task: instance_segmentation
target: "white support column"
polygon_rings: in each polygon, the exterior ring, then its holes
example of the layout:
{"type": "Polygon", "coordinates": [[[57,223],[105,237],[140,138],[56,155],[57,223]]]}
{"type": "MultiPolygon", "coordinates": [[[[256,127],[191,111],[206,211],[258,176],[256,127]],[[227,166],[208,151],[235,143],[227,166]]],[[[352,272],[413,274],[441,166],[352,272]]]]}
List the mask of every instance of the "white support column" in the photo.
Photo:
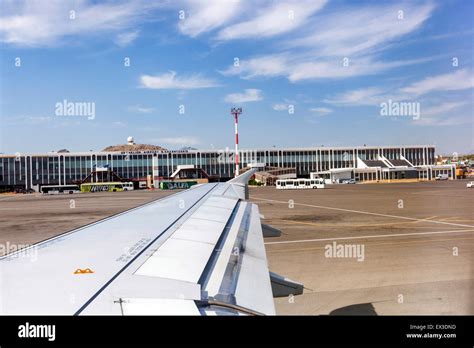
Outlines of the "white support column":
{"type": "Polygon", "coordinates": [[[320,171],[324,170],[321,168],[323,168],[322,161],[322,152],[320,148],[318,151],[318,170],[320,171]]]}
{"type": "Polygon", "coordinates": [[[319,160],[320,161],[319,149],[316,149],[316,154],[315,152],[316,159],[315,157],[316,163],[316,172],[319,172],[320,170],[319,160]]]}
{"type": "MultiPolygon", "coordinates": [[[[33,164],[32,157],[33,156],[30,156],[30,188],[33,188],[33,167],[32,162],[33,164]]],[[[36,160],[36,164],[38,164],[38,157],[36,160]]],[[[40,168],[37,168],[37,174],[39,169],[40,168]]]]}
{"type": "Polygon", "coordinates": [[[59,182],[58,180],[59,185],[61,185],[61,160],[60,156],[57,157],[58,161],[58,171],[57,176],[58,174],[58,178],[59,182]]]}
{"type": "MultiPolygon", "coordinates": [[[[27,157],[25,154],[25,189],[28,189],[28,164],[27,157]]],[[[20,163],[20,170],[21,168],[21,161],[20,163]]],[[[20,173],[20,177],[21,179],[21,175],[20,173]]]]}
{"type": "MultiPolygon", "coordinates": [[[[91,153],[90,158],[90,173],[92,173],[93,169],[93,156],[91,153]]],[[[94,177],[95,176],[91,175],[91,180],[92,178],[91,182],[94,182],[94,177]]]]}
{"type": "Polygon", "coordinates": [[[352,154],[352,163],[353,163],[352,167],[355,168],[356,168],[357,164],[356,155],[356,151],[357,150],[353,149],[352,154]]]}
{"type": "Polygon", "coordinates": [[[158,155],[154,156],[152,156],[152,171],[153,187],[158,188],[154,186],[156,182],[157,184],[157,180],[159,176],[158,158],[158,155]]]}

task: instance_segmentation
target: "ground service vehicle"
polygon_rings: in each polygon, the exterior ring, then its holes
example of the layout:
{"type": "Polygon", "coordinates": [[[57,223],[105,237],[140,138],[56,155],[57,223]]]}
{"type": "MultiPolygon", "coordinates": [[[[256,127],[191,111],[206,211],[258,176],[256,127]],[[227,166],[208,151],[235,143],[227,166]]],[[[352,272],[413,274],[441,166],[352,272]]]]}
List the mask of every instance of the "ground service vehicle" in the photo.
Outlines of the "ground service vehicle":
{"type": "Polygon", "coordinates": [[[100,183],[87,183],[81,184],[81,192],[115,192],[133,190],[133,183],[111,182],[104,182],[100,183]],[[131,188],[130,186],[131,183],[131,188]]]}
{"type": "Polygon", "coordinates": [[[134,187],[133,182],[124,182],[123,184],[122,182],[123,190],[126,191],[130,191],[134,190],[134,187]]]}
{"type": "Polygon", "coordinates": [[[341,182],[344,184],[356,184],[356,180],[354,179],[346,179],[341,182]]]}
{"type": "Polygon", "coordinates": [[[80,189],[78,185],[46,185],[41,187],[41,192],[44,194],[68,194],[79,193],[80,189]]]}

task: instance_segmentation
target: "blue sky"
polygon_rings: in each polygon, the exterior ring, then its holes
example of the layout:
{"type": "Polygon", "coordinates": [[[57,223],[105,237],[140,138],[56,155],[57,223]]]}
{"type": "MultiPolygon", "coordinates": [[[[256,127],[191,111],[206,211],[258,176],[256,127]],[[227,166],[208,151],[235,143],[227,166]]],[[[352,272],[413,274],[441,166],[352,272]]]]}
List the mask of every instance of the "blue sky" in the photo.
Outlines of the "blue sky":
{"type": "Polygon", "coordinates": [[[230,113],[231,106],[242,106],[243,112],[239,125],[240,143],[242,148],[371,145],[435,144],[441,154],[474,152],[473,63],[474,1],[327,1],[321,0],[239,1],[235,0],[177,1],[50,1],[0,0],[0,72],[0,153],[52,151],[66,148],[72,151],[100,150],[109,145],[123,143],[130,134],[139,143],[150,143],[173,149],[189,146],[203,149],[233,147],[233,120],[230,113]],[[95,103],[95,117],[57,115],[56,104],[65,101],[95,103]],[[390,102],[419,104],[421,115],[381,115],[381,104],[390,102]],[[123,64],[128,57],[131,65],[123,64]]]}

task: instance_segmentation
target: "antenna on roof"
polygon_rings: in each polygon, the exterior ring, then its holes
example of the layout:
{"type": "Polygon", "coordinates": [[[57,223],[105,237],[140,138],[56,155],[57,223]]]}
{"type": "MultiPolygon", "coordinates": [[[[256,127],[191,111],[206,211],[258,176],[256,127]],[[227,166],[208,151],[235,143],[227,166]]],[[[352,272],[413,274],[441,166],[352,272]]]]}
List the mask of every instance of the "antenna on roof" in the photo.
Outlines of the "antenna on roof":
{"type": "Polygon", "coordinates": [[[238,142],[238,118],[239,116],[242,112],[242,108],[237,108],[233,107],[232,109],[231,107],[231,114],[234,115],[235,123],[235,176],[239,176],[239,161],[238,142]]]}

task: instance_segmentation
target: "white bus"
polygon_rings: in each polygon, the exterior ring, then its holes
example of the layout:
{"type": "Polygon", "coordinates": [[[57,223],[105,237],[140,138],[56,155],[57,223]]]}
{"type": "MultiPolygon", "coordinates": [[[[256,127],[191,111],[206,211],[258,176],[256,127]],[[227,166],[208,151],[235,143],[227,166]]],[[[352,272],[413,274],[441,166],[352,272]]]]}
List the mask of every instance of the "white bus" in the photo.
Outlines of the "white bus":
{"type": "Polygon", "coordinates": [[[41,187],[41,192],[44,194],[68,194],[79,193],[80,189],[78,185],[47,185],[41,187]]]}
{"type": "Polygon", "coordinates": [[[279,189],[318,189],[325,188],[324,178],[316,178],[314,179],[284,179],[276,181],[276,188],[279,189]]]}

